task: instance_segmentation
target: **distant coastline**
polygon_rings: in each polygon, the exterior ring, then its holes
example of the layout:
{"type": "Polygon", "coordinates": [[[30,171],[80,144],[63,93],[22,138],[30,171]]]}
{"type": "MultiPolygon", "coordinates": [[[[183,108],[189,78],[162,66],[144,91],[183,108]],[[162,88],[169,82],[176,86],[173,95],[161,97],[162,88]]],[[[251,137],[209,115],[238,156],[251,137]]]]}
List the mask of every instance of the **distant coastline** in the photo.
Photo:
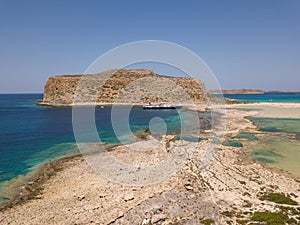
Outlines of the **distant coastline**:
{"type": "Polygon", "coordinates": [[[209,93],[212,94],[258,94],[275,93],[296,93],[300,92],[300,90],[268,90],[250,89],[232,89],[230,90],[210,90],[209,93]]]}

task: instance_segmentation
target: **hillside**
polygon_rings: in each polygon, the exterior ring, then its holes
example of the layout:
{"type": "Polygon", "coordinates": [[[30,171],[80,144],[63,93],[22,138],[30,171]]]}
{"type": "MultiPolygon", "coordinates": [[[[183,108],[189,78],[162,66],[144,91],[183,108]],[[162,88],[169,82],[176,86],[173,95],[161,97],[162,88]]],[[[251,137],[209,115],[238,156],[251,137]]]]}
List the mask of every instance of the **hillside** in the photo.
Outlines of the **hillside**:
{"type": "Polygon", "coordinates": [[[97,74],[83,75],[73,75],[51,76],[45,85],[44,90],[44,98],[41,104],[55,106],[63,106],[78,105],[119,103],[130,104],[143,104],[147,102],[169,102],[178,104],[199,103],[206,102],[207,94],[205,87],[202,81],[192,78],[182,78],[159,75],[150,70],[141,69],[133,70],[127,70],[121,69],[102,72],[97,74]]]}

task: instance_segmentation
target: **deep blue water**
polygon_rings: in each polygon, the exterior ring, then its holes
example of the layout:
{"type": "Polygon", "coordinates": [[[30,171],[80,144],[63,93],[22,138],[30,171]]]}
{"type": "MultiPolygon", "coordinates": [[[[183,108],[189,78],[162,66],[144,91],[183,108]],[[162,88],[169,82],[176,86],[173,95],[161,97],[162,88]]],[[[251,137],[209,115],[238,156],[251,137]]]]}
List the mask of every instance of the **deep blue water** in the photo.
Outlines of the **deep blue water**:
{"type": "MultiPolygon", "coordinates": [[[[67,155],[79,153],[74,137],[72,125],[72,107],[66,107],[57,108],[53,107],[37,106],[37,101],[42,99],[42,94],[0,94],[0,123],[1,127],[0,132],[0,189],[3,182],[27,173],[36,165],[67,155]]],[[[129,119],[131,134],[139,130],[149,128],[149,121],[153,118],[157,117],[163,119],[166,125],[168,133],[173,132],[180,132],[182,123],[179,117],[177,110],[144,110],[140,107],[134,107],[130,110],[129,119]]],[[[121,143],[116,136],[110,122],[111,107],[107,107],[95,109],[95,119],[98,133],[102,141],[113,145],[121,143]]],[[[127,111],[129,106],[122,106],[118,108],[119,119],[121,124],[123,112],[127,111]]],[[[128,142],[133,141],[128,135],[128,142]]],[[[125,138],[129,133],[124,133],[125,138]]]]}
{"type": "MultiPolygon", "coordinates": [[[[284,93],[272,92],[268,92],[270,93],[260,94],[226,94],[222,95],[226,98],[229,98],[234,99],[239,101],[250,102],[300,102],[300,92],[290,92],[284,93]]],[[[216,95],[219,96],[221,95],[216,95]]]]}
{"type": "MultiPolygon", "coordinates": [[[[64,154],[57,151],[47,151],[52,147],[59,144],[74,143],[74,137],[72,136],[71,115],[71,108],[49,108],[36,106],[37,100],[43,99],[41,94],[25,94],[27,95],[16,94],[12,95],[0,94],[0,122],[1,126],[0,133],[0,152],[1,156],[0,161],[0,183],[25,173],[33,166],[41,162],[47,161],[57,157],[58,154],[64,154]]],[[[74,144],[71,150],[76,151],[74,144]]]]}

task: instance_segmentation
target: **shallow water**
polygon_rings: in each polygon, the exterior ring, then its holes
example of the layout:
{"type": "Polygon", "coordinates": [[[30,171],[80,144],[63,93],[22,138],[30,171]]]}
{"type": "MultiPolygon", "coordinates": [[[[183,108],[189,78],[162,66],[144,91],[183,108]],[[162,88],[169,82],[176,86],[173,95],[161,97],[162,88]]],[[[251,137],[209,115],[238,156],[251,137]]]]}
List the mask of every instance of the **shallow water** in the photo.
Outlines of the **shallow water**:
{"type": "Polygon", "coordinates": [[[280,169],[289,173],[295,176],[300,177],[300,141],[296,139],[296,135],[300,132],[300,119],[282,119],[262,118],[258,118],[252,117],[251,120],[253,120],[261,132],[258,136],[259,136],[259,140],[251,143],[250,146],[254,151],[252,153],[252,158],[258,162],[274,168],[280,169]]]}
{"type": "Polygon", "coordinates": [[[255,134],[248,132],[241,132],[236,136],[235,137],[235,138],[242,139],[246,139],[250,141],[258,140],[258,139],[255,135],[255,134]]]}
{"type": "Polygon", "coordinates": [[[235,140],[226,140],[223,144],[224,146],[239,147],[243,147],[243,146],[242,142],[235,140]]]}
{"type": "Polygon", "coordinates": [[[282,132],[295,133],[299,133],[300,131],[300,119],[298,118],[270,118],[252,117],[248,117],[249,119],[253,121],[256,126],[258,126],[260,131],[271,132],[282,132]]]}

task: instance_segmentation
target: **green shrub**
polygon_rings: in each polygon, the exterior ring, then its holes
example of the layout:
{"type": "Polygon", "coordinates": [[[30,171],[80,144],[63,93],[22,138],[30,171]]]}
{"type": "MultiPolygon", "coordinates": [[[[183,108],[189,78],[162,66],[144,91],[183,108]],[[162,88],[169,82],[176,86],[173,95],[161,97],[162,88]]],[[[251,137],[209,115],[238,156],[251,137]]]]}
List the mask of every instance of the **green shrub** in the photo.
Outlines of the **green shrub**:
{"type": "Polygon", "coordinates": [[[262,195],[259,199],[262,201],[266,200],[280,204],[294,205],[298,205],[299,204],[295,201],[291,199],[283,194],[277,193],[270,193],[268,194],[262,195]]]}
{"type": "Polygon", "coordinates": [[[246,224],[250,221],[246,220],[237,220],[237,223],[242,225],[245,224],[246,224]]]}
{"type": "Polygon", "coordinates": [[[227,217],[232,217],[236,214],[235,213],[234,211],[224,211],[220,213],[227,217]]]}
{"type": "Polygon", "coordinates": [[[199,221],[201,222],[199,223],[201,223],[205,225],[210,225],[214,223],[214,220],[210,219],[203,219],[199,221]]]}
{"type": "Polygon", "coordinates": [[[289,217],[285,214],[281,213],[269,212],[255,212],[252,217],[251,219],[255,221],[264,222],[265,222],[269,225],[282,225],[288,222],[289,221],[289,217]]]}

